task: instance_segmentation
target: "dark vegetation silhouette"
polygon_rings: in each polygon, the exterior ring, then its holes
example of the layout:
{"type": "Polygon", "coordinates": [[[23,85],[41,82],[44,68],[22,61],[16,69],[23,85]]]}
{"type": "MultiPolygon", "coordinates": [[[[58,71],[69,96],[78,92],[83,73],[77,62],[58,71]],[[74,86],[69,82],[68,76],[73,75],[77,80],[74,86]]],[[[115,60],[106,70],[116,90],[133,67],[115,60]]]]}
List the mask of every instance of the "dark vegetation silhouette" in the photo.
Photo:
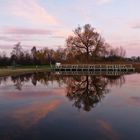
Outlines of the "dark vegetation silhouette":
{"type": "Polygon", "coordinates": [[[87,24],[82,27],[78,27],[74,30],[74,34],[73,36],[69,36],[66,40],[66,47],[64,48],[59,48],[56,50],[51,49],[47,48],[39,49],[35,46],[34,45],[30,51],[25,51],[22,46],[20,42],[14,45],[13,49],[10,55],[11,56],[6,56],[6,54],[4,53],[0,53],[0,66],[14,66],[35,65],[44,65],[48,64],[48,65],[56,63],[54,62],[69,63],[91,63],[99,61],[106,61],[110,60],[113,61],[120,60],[124,60],[125,55],[125,51],[122,47],[116,48],[111,47],[108,43],[106,43],[103,37],[97,32],[95,28],[88,24],[87,24]]]}

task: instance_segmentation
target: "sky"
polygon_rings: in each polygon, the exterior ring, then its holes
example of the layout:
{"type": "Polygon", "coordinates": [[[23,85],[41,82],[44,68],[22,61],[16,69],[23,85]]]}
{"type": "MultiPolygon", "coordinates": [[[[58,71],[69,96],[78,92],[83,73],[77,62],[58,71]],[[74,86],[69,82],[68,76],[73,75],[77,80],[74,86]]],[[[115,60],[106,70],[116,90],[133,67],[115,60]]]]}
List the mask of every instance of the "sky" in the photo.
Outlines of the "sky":
{"type": "Polygon", "coordinates": [[[74,29],[80,25],[90,24],[105,38],[106,42],[110,43],[114,47],[118,47],[122,46],[126,51],[127,57],[134,56],[140,56],[140,0],[0,0],[0,50],[1,54],[4,50],[7,54],[12,50],[13,46],[18,42],[20,42],[24,49],[29,50],[35,45],[38,49],[45,47],[47,47],[55,49],[59,47],[65,47],[66,45],[65,41],[68,36],[72,34],[74,29]]]}

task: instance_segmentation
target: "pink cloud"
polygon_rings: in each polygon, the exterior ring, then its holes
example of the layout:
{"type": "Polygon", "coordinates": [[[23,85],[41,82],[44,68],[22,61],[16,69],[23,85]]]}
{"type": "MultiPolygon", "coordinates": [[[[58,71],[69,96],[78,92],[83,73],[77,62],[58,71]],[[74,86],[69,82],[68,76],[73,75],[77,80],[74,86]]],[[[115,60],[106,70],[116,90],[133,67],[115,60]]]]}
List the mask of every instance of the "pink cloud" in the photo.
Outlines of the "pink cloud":
{"type": "Polygon", "coordinates": [[[131,27],[134,29],[140,29],[140,23],[136,23],[131,27]]]}
{"type": "Polygon", "coordinates": [[[44,29],[38,29],[24,28],[6,28],[2,31],[6,34],[16,34],[31,35],[51,35],[53,31],[44,29]]]}
{"type": "Polygon", "coordinates": [[[9,10],[10,14],[11,14],[15,16],[23,18],[35,24],[35,23],[44,24],[49,24],[54,25],[59,24],[58,20],[45,9],[47,8],[45,8],[38,3],[37,0],[14,0],[9,6],[10,12],[9,10]]]}
{"type": "MultiPolygon", "coordinates": [[[[39,39],[32,38],[21,36],[16,36],[10,35],[12,36],[2,35],[4,36],[0,36],[0,41],[10,42],[14,42],[27,41],[32,41],[37,40],[39,39]]],[[[1,48],[1,44],[0,46],[1,48]]]]}

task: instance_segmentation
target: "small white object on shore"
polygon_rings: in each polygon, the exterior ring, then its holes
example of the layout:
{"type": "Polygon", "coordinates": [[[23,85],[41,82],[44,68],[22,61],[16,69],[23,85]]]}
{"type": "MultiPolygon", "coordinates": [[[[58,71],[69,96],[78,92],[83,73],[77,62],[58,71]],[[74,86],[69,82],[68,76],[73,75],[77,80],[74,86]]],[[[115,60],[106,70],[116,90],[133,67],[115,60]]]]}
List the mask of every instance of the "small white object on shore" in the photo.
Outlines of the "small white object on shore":
{"type": "Polygon", "coordinates": [[[61,65],[62,64],[57,62],[55,65],[56,67],[60,67],[61,65]]]}

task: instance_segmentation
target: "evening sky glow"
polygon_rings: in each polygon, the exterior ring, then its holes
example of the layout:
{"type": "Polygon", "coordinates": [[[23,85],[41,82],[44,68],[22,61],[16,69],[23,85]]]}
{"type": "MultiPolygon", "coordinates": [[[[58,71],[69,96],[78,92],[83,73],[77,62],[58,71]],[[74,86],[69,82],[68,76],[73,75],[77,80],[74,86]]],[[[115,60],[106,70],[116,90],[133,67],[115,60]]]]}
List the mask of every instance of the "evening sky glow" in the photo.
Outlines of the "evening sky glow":
{"type": "Polygon", "coordinates": [[[21,43],[25,49],[30,49],[34,44],[38,48],[48,47],[56,49],[58,46],[65,47],[65,41],[68,36],[72,34],[72,30],[79,25],[83,25],[89,23],[98,30],[108,43],[115,47],[122,46],[127,51],[127,56],[140,55],[140,0],[0,0],[0,52],[4,51],[8,53],[17,42],[21,42],[21,43]]]}

